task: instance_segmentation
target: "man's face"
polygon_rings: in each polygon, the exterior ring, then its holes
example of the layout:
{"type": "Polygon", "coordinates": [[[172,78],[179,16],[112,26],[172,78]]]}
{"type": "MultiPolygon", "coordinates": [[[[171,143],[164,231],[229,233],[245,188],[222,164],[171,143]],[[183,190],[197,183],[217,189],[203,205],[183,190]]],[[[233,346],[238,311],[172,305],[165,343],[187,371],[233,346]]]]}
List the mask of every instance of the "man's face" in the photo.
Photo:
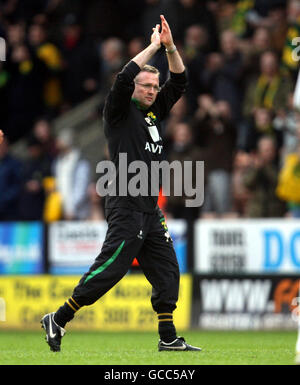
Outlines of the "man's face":
{"type": "Polygon", "coordinates": [[[150,108],[153,103],[155,102],[157,95],[159,91],[159,78],[158,74],[142,71],[136,76],[135,80],[135,89],[132,96],[134,98],[139,102],[142,107],[146,108],[150,108]]]}
{"type": "Polygon", "coordinates": [[[267,52],[261,56],[261,60],[260,64],[261,72],[267,76],[272,76],[277,73],[278,67],[278,63],[276,57],[273,53],[267,52]]]}
{"type": "Polygon", "coordinates": [[[276,154],[276,149],[274,144],[273,141],[272,141],[267,138],[265,139],[261,139],[261,140],[258,145],[258,153],[260,157],[264,164],[268,164],[272,163],[275,158],[276,154]]]}

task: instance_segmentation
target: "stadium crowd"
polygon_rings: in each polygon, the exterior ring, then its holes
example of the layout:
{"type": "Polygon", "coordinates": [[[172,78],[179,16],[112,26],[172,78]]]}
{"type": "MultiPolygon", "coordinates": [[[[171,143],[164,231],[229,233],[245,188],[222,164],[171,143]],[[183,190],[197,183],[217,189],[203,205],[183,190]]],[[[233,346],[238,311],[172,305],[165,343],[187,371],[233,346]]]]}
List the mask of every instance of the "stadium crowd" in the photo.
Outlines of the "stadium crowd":
{"type": "MultiPolygon", "coordinates": [[[[185,208],[185,196],[160,197],[160,203],[167,216],[192,220],[198,218],[257,217],[300,217],[300,114],[293,106],[293,94],[298,73],[298,61],[294,60],[292,39],[300,35],[300,0],[94,0],[0,0],[0,35],[6,41],[6,61],[0,61],[0,89],[1,123],[6,139],[0,147],[0,220],[18,220],[103,219],[103,199],[96,194],[94,171],[73,143],[73,133],[67,129],[54,138],[51,128],[51,121],[97,93],[106,94],[116,74],[127,62],[147,45],[152,28],[159,20],[159,15],[164,14],[172,29],[176,45],[184,59],[189,78],[189,86],[186,93],[174,107],[163,129],[167,160],[205,160],[205,194],[204,205],[198,209],[185,208]],[[23,162],[10,154],[10,146],[21,139],[27,141],[28,158],[23,162]]],[[[151,63],[160,70],[162,84],[168,76],[166,56],[162,47],[151,63]]]]}

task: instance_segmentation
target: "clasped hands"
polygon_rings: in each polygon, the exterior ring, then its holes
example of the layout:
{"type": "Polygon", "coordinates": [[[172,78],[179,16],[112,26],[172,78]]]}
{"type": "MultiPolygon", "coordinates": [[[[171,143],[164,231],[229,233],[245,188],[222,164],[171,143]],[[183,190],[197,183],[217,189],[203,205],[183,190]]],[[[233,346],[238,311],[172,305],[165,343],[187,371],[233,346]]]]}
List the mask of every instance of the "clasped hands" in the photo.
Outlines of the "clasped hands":
{"type": "Polygon", "coordinates": [[[152,27],[153,32],[151,36],[151,43],[157,46],[158,50],[161,46],[162,43],[168,51],[169,50],[173,49],[174,45],[172,34],[168,23],[163,15],[160,15],[161,22],[161,26],[160,24],[156,24],[156,25],[153,29],[152,27]],[[161,33],[160,31],[161,28],[161,33]]]}

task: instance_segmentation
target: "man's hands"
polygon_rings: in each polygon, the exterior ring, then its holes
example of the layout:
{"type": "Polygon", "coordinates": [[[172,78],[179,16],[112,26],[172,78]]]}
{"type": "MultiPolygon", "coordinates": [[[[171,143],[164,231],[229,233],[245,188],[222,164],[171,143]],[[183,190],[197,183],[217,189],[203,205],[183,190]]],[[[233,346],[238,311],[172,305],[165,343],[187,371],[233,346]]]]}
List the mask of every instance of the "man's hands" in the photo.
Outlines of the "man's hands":
{"type": "Polygon", "coordinates": [[[4,138],[4,134],[2,130],[0,130],[0,144],[3,142],[4,138]]]}
{"type": "Polygon", "coordinates": [[[174,48],[174,44],[172,34],[169,26],[164,16],[160,14],[161,23],[161,27],[160,24],[156,24],[155,28],[152,28],[153,34],[152,32],[151,39],[151,43],[156,45],[159,49],[162,43],[166,49],[170,49],[169,50],[174,48]],[[159,32],[160,30],[160,26],[161,28],[161,32],[159,32]]]}
{"type": "Polygon", "coordinates": [[[165,48],[169,50],[174,48],[174,44],[172,34],[168,23],[163,15],[160,15],[161,22],[162,28],[160,35],[160,39],[161,43],[165,46],[165,48]]]}
{"type": "Polygon", "coordinates": [[[158,23],[155,28],[152,28],[153,32],[151,36],[151,43],[153,44],[159,49],[161,45],[161,37],[159,32],[160,28],[160,26],[158,23]]]}
{"type": "Polygon", "coordinates": [[[160,48],[162,43],[167,51],[167,55],[169,67],[169,70],[174,73],[180,73],[184,72],[185,68],[181,58],[175,46],[170,28],[166,20],[163,15],[160,15],[161,25],[157,24],[152,30],[151,40],[151,44],[133,58],[132,60],[142,69],[147,62],[151,59],[160,48]]]}

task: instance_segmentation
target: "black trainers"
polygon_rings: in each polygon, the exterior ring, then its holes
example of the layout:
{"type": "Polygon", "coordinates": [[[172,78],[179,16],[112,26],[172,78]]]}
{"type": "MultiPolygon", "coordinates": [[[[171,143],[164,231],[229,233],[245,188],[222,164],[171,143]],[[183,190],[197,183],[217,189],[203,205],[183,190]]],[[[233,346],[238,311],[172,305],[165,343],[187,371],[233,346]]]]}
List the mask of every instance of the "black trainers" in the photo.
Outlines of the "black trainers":
{"type": "Polygon", "coordinates": [[[166,343],[160,340],[159,341],[158,346],[158,350],[161,351],[200,351],[203,349],[196,347],[192,346],[186,343],[184,338],[183,337],[179,337],[170,343],[166,343]]]}
{"type": "Polygon", "coordinates": [[[54,319],[54,315],[55,313],[54,312],[45,315],[40,322],[41,322],[42,326],[42,328],[44,328],[46,332],[46,340],[48,344],[50,347],[51,351],[56,352],[60,351],[61,339],[67,331],[55,323],[54,319]]]}

